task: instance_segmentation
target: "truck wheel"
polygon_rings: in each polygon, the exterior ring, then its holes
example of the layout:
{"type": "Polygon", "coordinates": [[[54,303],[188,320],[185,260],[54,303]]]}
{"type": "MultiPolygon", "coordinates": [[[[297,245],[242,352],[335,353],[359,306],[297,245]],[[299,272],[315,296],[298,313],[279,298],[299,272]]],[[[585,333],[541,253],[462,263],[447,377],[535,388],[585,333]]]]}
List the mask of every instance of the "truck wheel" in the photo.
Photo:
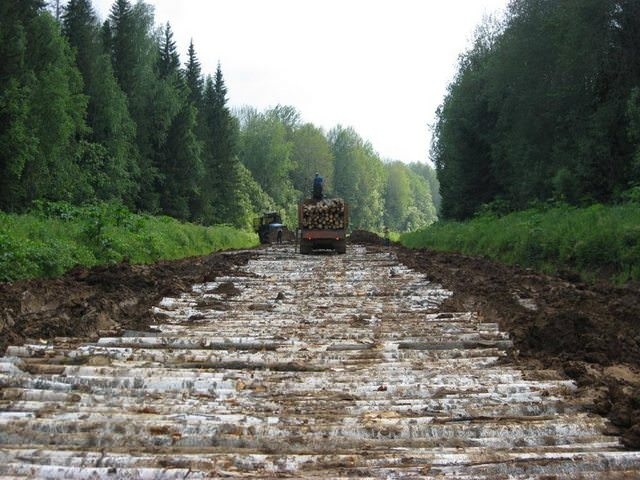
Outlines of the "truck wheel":
{"type": "Polygon", "coordinates": [[[300,254],[310,254],[312,250],[311,245],[310,245],[302,243],[300,245],[300,254]]]}

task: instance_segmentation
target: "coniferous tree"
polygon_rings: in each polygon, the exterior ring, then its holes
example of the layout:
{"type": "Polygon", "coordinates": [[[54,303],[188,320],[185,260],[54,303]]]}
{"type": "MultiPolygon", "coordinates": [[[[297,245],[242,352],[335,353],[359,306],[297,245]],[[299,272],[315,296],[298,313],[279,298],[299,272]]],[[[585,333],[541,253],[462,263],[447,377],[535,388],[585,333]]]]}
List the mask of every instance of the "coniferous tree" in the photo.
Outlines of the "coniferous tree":
{"type": "Polygon", "coordinates": [[[159,76],[158,88],[162,93],[158,111],[168,122],[166,136],[157,146],[156,159],[159,172],[159,183],[160,203],[164,213],[186,220],[192,217],[192,207],[199,191],[203,168],[201,154],[202,148],[197,136],[197,109],[188,98],[189,91],[180,67],[180,63],[170,26],[167,22],[160,39],[158,60],[156,68],[159,76]]]}
{"type": "Polygon", "coordinates": [[[139,186],[136,201],[137,208],[151,212],[159,211],[160,206],[160,191],[163,178],[158,165],[159,155],[164,145],[173,118],[179,110],[171,90],[167,85],[159,80],[156,70],[159,48],[152,35],[153,15],[150,6],[141,2],[132,7],[128,0],[117,0],[112,7],[108,22],[103,29],[103,39],[111,41],[108,49],[111,55],[114,71],[120,87],[125,93],[128,101],[129,111],[136,127],[136,142],[138,153],[139,186]]]}
{"type": "MultiPolygon", "coordinates": [[[[204,114],[204,88],[205,80],[202,73],[201,66],[194,47],[193,40],[191,40],[188,48],[187,61],[184,66],[182,73],[187,90],[187,97],[189,102],[196,108],[197,120],[196,132],[200,142],[205,143],[207,134],[206,121],[204,114]]],[[[196,215],[196,211],[201,216],[202,209],[201,196],[199,196],[193,200],[192,210],[196,215]]]]}
{"type": "Polygon", "coordinates": [[[157,65],[158,73],[160,79],[165,79],[171,76],[178,75],[180,74],[180,61],[173,35],[169,22],[167,22],[163,32],[157,65]]]}
{"type": "Polygon", "coordinates": [[[18,3],[7,0],[0,0],[0,73],[0,208],[7,210],[15,210],[24,206],[24,187],[21,182],[21,177],[27,163],[37,155],[37,137],[29,128],[28,119],[30,87],[29,80],[31,73],[26,66],[29,45],[27,31],[27,26],[33,22],[43,9],[45,2],[37,0],[25,0],[18,3]]]}
{"type": "Polygon", "coordinates": [[[214,80],[210,77],[206,78],[204,93],[203,115],[205,124],[204,163],[204,179],[202,189],[202,210],[200,214],[206,223],[232,223],[237,224],[243,222],[243,214],[237,194],[240,184],[238,165],[237,148],[238,127],[237,122],[232,116],[227,106],[227,89],[225,85],[220,64],[218,65],[214,80]]]}
{"type": "Polygon", "coordinates": [[[189,100],[199,109],[201,110],[204,87],[204,80],[202,74],[200,62],[198,61],[193,42],[191,39],[188,50],[188,59],[184,71],[184,75],[187,86],[189,90],[189,100]]]}
{"type": "Polygon", "coordinates": [[[87,185],[93,197],[104,200],[113,199],[120,200],[133,207],[137,189],[136,185],[138,169],[135,141],[135,127],[129,115],[125,96],[117,84],[109,58],[101,44],[100,30],[96,15],[89,0],[70,0],[64,9],[62,31],[76,52],[76,61],[83,76],[84,91],[88,98],[87,122],[91,131],[87,137],[88,143],[83,144],[80,162],[87,179],[87,185]]]}
{"type": "MultiPolygon", "coordinates": [[[[227,90],[219,64],[214,76],[204,80],[192,41],[182,71],[169,23],[156,34],[151,7],[143,2],[115,1],[108,19],[100,27],[89,0],[69,0],[63,10],[61,36],[59,27],[40,1],[9,2],[0,0],[0,113],[0,208],[19,210],[35,199],[63,199],[79,202],[96,199],[118,199],[140,209],[208,223],[230,223],[243,227],[249,226],[253,210],[280,209],[289,223],[295,223],[295,202],[307,192],[312,174],[321,170],[331,194],[346,196],[353,208],[354,227],[381,229],[387,182],[386,169],[370,144],[363,141],[354,130],[336,129],[328,139],[320,128],[302,122],[294,107],[278,106],[260,114],[254,112],[244,117],[241,136],[238,122],[227,108],[227,90]],[[334,182],[334,156],[337,175],[334,182]]],[[[400,199],[397,216],[406,225],[420,225],[428,208],[420,209],[408,199],[425,199],[429,192],[423,179],[400,167],[395,197],[400,199]]],[[[634,138],[634,129],[628,129],[629,138],[634,138]]],[[[634,106],[628,102],[631,116],[634,106]]]]}
{"type": "Polygon", "coordinates": [[[76,63],[86,82],[88,78],[92,77],[96,59],[104,52],[99,42],[97,18],[92,6],[90,0],[69,0],[64,9],[62,15],[62,32],[69,42],[75,51],[76,63]]]}
{"type": "MultiPolygon", "coordinates": [[[[491,201],[500,193],[498,180],[493,176],[496,169],[491,156],[490,134],[496,123],[495,115],[490,110],[487,96],[484,63],[492,51],[493,46],[491,33],[480,29],[477,38],[472,49],[460,58],[458,75],[449,88],[449,92],[437,113],[438,119],[435,128],[435,141],[431,152],[441,184],[442,212],[445,217],[461,219],[472,215],[478,206],[491,201]],[[446,118],[455,118],[459,121],[449,122],[446,118]]],[[[502,181],[512,174],[511,168],[504,165],[500,172],[502,181]]]]}
{"type": "Polygon", "coordinates": [[[139,75],[142,51],[137,41],[148,33],[137,31],[137,27],[132,6],[129,0],[116,0],[111,9],[108,26],[108,34],[104,35],[111,41],[108,45],[116,77],[121,88],[130,99],[136,92],[137,80],[136,76],[139,75]]]}
{"type": "Polygon", "coordinates": [[[162,209],[165,214],[185,220],[192,218],[191,208],[195,199],[199,193],[199,189],[204,171],[201,158],[201,143],[195,134],[197,117],[195,107],[189,103],[185,103],[182,109],[174,118],[168,133],[161,170],[164,176],[164,180],[161,198],[162,209]]]}

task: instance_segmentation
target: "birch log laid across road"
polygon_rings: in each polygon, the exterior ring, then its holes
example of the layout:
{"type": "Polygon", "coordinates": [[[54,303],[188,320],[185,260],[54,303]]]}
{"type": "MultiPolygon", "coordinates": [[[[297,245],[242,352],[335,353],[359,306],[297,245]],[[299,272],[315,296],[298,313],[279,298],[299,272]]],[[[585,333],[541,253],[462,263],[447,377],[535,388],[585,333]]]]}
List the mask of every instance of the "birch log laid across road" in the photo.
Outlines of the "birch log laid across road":
{"type": "Polygon", "coordinates": [[[294,246],[277,244],[260,249],[251,261],[175,297],[165,297],[152,309],[157,322],[143,331],[106,332],[98,338],[31,339],[23,345],[9,346],[0,361],[0,480],[34,479],[189,479],[248,478],[255,479],[294,478],[309,480],[364,478],[375,480],[496,480],[624,480],[640,478],[640,451],[627,451],[606,421],[577,400],[578,386],[562,373],[542,368],[523,370],[511,360],[512,341],[494,320],[472,311],[443,311],[442,303],[453,294],[400,262],[392,249],[372,250],[354,243],[344,255],[299,256],[294,246]]]}
{"type": "Polygon", "coordinates": [[[332,198],[330,199],[325,199],[312,203],[306,203],[302,205],[302,222],[301,227],[309,229],[341,229],[345,228],[345,203],[343,199],[339,198],[332,198]]]}

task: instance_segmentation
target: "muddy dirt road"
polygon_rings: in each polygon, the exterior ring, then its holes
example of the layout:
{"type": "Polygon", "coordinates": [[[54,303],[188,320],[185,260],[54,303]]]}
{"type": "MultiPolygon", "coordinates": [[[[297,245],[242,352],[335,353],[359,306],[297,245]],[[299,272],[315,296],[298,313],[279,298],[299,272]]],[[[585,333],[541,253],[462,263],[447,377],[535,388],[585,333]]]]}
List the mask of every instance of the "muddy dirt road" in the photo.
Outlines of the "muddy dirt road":
{"type": "MultiPolygon", "coordinates": [[[[598,289],[458,256],[353,245],[346,255],[299,256],[291,246],[225,254],[149,266],[121,266],[73,272],[63,279],[0,286],[1,318],[4,358],[0,359],[0,478],[208,478],[242,476],[252,478],[539,478],[639,478],[640,453],[623,448],[633,444],[638,407],[637,350],[628,340],[613,350],[609,335],[636,313],[630,290],[609,289],[606,297],[599,297],[598,289]]],[[[622,341],[635,333],[628,327],[622,341]]]]}

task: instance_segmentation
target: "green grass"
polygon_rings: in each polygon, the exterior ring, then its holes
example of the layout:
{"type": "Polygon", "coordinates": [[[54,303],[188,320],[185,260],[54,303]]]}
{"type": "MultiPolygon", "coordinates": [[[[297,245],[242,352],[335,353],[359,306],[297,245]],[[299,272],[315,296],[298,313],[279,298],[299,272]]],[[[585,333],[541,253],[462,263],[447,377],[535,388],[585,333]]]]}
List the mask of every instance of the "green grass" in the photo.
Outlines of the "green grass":
{"type": "Polygon", "coordinates": [[[484,256],[510,264],[515,264],[549,273],[571,271],[580,274],[584,280],[607,279],[619,284],[640,281],[640,205],[635,202],[621,205],[607,206],[596,204],[584,209],[564,205],[543,209],[534,209],[513,213],[500,217],[489,215],[480,216],[468,222],[439,222],[427,228],[401,236],[401,243],[410,248],[426,247],[442,251],[451,251],[484,256]]]}
{"type": "Polygon", "coordinates": [[[118,262],[126,259],[132,263],[149,263],[163,259],[176,259],[236,248],[248,248],[258,244],[257,236],[253,232],[242,231],[226,225],[207,227],[181,222],[170,217],[133,214],[120,205],[107,203],[82,207],[76,207],[62,203],[40,203],[30,213],[19,215],[0,212],[0,281],[11,281],[28,278],[58,276],[77,265],[89,266],[118,262]]]}

